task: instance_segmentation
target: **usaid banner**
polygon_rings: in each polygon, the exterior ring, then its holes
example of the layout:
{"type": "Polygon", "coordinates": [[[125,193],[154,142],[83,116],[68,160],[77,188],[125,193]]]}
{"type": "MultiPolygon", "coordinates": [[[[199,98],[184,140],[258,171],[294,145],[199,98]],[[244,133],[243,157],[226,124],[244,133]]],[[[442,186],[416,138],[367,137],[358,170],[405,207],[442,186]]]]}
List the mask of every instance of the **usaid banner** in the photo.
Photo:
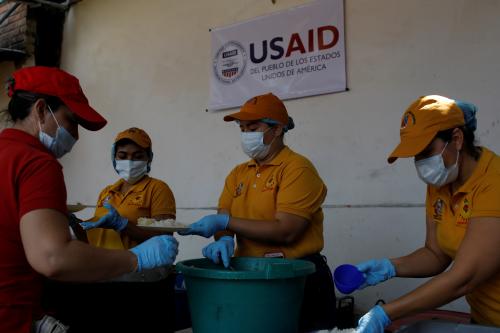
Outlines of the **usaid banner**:
{"type": "Polygon", "coordinates": [[[286,99],[342,91],[346,90],[345,50],[344,45],[344,18],[343,0],[317,0],[308,4],[229,26],[211,29],[212,62],[209,109],[216,110],[240,106],[251,97],[268,92],[272,92],[281,98],[286,99]]]}

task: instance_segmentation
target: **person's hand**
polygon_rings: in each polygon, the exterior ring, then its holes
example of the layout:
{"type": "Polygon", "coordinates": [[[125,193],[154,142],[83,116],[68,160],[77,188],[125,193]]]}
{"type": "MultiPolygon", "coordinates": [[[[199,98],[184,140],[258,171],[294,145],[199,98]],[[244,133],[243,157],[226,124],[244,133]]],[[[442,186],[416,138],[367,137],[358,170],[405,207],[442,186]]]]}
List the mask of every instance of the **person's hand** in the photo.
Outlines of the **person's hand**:
{"type": "Polygon", "coordinates": [[[230,259],[234,253],[234,246],[235,248],[234,240],[232,236],[223,236],[217,241],[211,243],[203,248],[202,253],[204,257],[211,259],[214,263],[219,264],[221,258],[225,267],[228,268],[230,264],[230,259]]]}
{"type": "Polygon", "coordinates": [[[227,228],[229,221],[229,215],[223,214],[214,214],[212,215],[208,215],[202,218],[198,221],[190,225],[188,230],[177,232],[181,235],[199,235],[208,238],[212,236],[219,231],[225,230],[227,228]]]}
{"type": "Polygon", "coordinates": [[[126,228],[128,224],[128,220],[120,215],[117,211],[112,205],[106,202],[102,205],[109,211],[106,215],[102,217],[96,222],[81,222],[80,224],[84,230],[95,228],[102,228],[113,229],[120,232],[126,228]]]}
{"type": "Polygon", "coordinates": [[[153,237],[138,245],[130,249],[137,257],[138,264],[137,269],[138,273],[146,269],[150,269],[162,266],[172,265],[178,253],[178,242],[174,237],[167,235],[162,235],[153,237]]]}
{"type": "Polygon", "coordinates": [[[396,275],[396,271],[394,266],[389,259],[386,258],[382,259],[369,260],[356,265],[357,269],[362,272],[365,278],[365,283],[358,288],[362,289],[368,286],[373,286],[381,282],[388,280],[396,275]]]}
{"type": "Polygon", "coordinates": [[[370,310],[370,311],[360,318],[356,332],[361,333],[384,333],[384,328],[391,324],[391,320],[390,319],[384,310],[380,305],[377,305],[370,310]]]}

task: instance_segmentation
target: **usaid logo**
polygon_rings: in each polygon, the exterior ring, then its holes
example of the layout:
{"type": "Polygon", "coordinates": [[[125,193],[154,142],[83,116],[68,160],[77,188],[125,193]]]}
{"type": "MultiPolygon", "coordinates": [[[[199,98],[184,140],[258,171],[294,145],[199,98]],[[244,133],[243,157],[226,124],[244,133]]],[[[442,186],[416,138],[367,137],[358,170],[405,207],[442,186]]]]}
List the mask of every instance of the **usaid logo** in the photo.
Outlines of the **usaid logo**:
{"type": "Polygon", "coordinates": [[[213,67],[215,75],[219,81],[229,84],[238,80],[243,74],[246,66],[247,58],[246,52],[243,46],[239,43],[235,41],[230,41],[223,45],[217,52],[213,61],[213,67]]]}

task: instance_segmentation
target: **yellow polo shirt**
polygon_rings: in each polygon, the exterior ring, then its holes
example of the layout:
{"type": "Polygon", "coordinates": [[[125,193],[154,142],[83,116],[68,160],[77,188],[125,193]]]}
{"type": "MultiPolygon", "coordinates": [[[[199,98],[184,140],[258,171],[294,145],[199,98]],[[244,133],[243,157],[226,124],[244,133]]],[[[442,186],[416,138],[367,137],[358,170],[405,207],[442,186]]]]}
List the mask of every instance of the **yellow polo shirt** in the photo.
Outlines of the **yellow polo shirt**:
{"type": "MultiPolygon", "coordinates": [[[[460,247],[462,241],[467,231],[469,219],[479,217],[500,217],[500,157],[483,147],[481,156],[471,176],[455,193],[451,194],[448,186],[437,188],[429,186],[427,191],[426,210],[427,214],[437,225],[437,237],[438,243],[443,252],[454,259],[460,247]]],[[[465,297],[471,307],[472,318],[480,324],[500,326],[500,273],[478,287],[470,294],[465,297]]]]}
{"type": "MultiPolygon", "coordinates": [[[[160,180],[146,176],[130,188],[127,193],[123,195],[119,189],[125,180],[121,179],[113,185],[108,186],[101,191],[98,199],[94,216],[90,221],[96,221],[100,218],[108,213],[107,209],[103,207],[103,203],[107,200],[119,213],[123,217],[127,218],[129,222],[136,224],[139,217],[152,217],[167,214],[171,214],[175,216],[176,212],[175,201],[173,194],[167,184],[160,180]]],[[[128,249],[138,244],[129,238],[125,233],[121,234],[111,229],[95,228],[87,231],[87,235],[89,243],[95,246],[110,249],[128,249]]]]}
{"type": "Polygon", "coordinates": [[[285,147],[279,153],[273,160],[264,165],[259,165],[253,160],[239,165],[233,169],[226,179],[223,191],[220,197],[218,208],[229,211],[231,216],[238,218],[261,220],[275,220],[276,212],[289,213],[300,216],[308,220],[308,225],[302,237],[294,243],[289,245],[273,245],[248,239],[237,234],[237,246],[235,256],[246,256],[261,257],[273,253],[282,253],[287,258],[298,258],[320,252],[323,248],[323,212],[321,206],[328,190],[312,163],[306,158],[285,147]]]}

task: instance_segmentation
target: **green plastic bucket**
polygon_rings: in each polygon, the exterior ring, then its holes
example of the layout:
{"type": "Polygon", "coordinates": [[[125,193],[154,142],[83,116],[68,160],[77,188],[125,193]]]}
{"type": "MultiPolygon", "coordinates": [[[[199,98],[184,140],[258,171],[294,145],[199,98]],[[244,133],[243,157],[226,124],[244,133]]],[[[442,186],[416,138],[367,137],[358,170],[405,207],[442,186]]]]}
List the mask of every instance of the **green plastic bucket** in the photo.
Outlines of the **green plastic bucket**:
{"type": "Polygon", "coordinates": [[[271,258],[260,258],[240,257],[231,259],[231,267],[227,269],[221,265],[217,265],[206,259],[196,259],[183,261],[176,264],[177,269],[184,274],[191,314],[193,333],[293,333],[298,331],[298,322],[306,277],[315,271],[315,265],[308,261],[271,258]]]}

